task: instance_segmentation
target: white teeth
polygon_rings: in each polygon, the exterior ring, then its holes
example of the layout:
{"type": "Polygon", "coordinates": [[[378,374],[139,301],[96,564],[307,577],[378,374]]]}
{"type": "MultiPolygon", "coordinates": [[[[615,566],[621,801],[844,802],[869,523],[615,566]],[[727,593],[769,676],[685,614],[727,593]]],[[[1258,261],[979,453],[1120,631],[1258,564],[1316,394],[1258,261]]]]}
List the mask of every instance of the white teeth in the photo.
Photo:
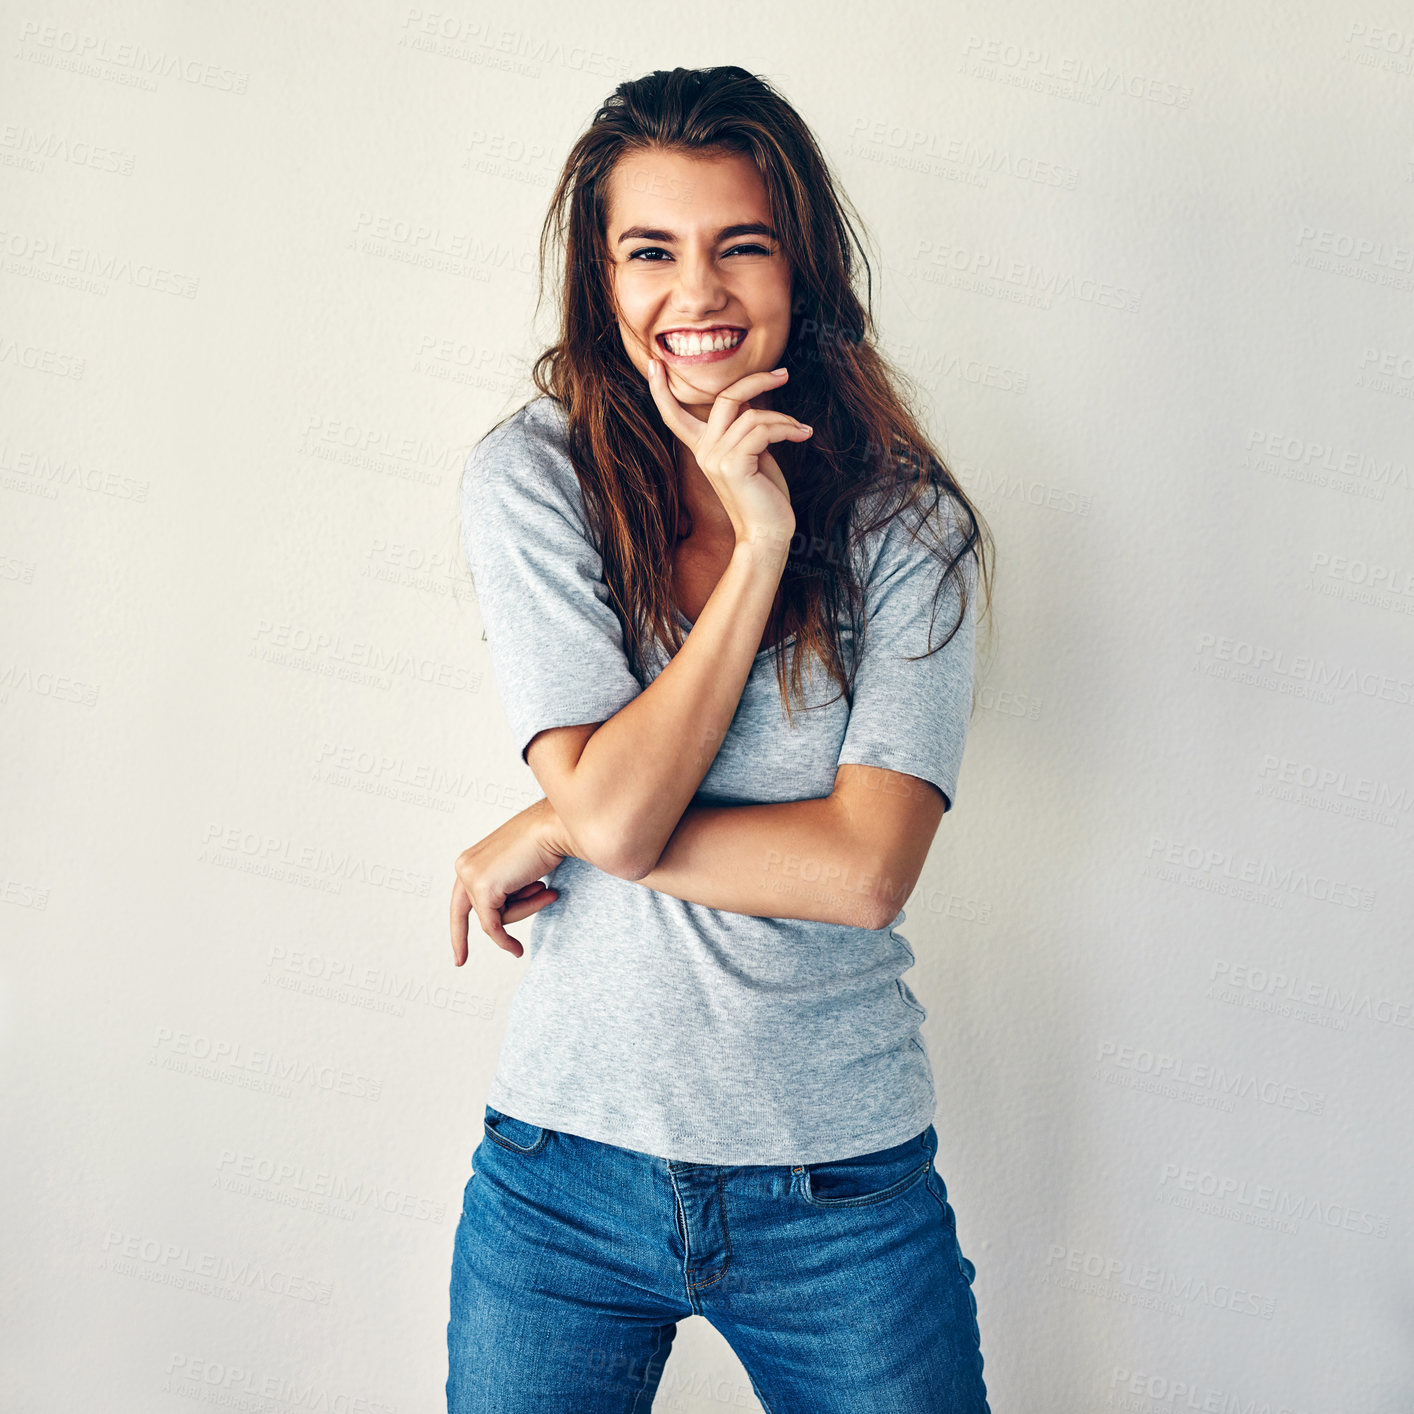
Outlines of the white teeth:
{"type": "Polygon", "coordinates": [[[703,337],[696,334],[685,334],[674,333],[664,335],[664,340],[671,351],[680,356],[691,356],[709,351],[719,351],[736,346],[744,336],[740,331],[723,331],[713,335],[703,337]]]}

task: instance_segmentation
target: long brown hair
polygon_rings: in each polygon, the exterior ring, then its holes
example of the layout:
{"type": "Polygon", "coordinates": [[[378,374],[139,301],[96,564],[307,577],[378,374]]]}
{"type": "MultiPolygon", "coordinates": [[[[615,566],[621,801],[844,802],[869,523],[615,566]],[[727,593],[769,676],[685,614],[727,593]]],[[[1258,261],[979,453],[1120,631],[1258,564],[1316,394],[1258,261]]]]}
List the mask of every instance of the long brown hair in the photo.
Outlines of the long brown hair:
{"type": "Polygon", "coordinates": [[[641,678],[645,650],[653,640],[676,653],[685,639],[671,600],[672,553],[688,510],[679,500],[678,445],[620,339],[607,237],[608,178],[623,155],[650,149],[704,155],[744,153],[759,171],[768,194],[771,220],[793,274],[793,319],[782,363],[791,374],[771,405],[814,427],[808,442],[771,445],[789,489],[797,530],[766,632],[776,640],[776,673],[787,721],[801,692],[802,652],[814,652],[851,702],[854,661],[841,651],[840,620],[845,617],[862,649],[866,616],[851,550],[868,534],[933,492],[918,519],[920,529],[943,498],[952,504],[948,533],[936,551],[943,566],[937,592],[950,576],[958,583],[958,616],[936,653],[960,628],[969,592],[962,561],[973,555],[990,606],[992,545],[990,531],[927,438],[898,385],[912,385],[874,346],[871,268],[824,157],[800,115],[767,81],[735,65],[659,71],[623,83],[604,101],[566,159],[551,199],[540,239],[540,300],[551,248],[563,251],[559,338],[534,363],[532,375],[539,394],[554,397],[566,413],[569,451],[630,664],[641,678]],[[863,303],[853,288],[859,266],[867,278],[863,303]],[[786,648],[795,641],[787,678],[786,648]],[[859,516],[866,500],[874,518],[859,516]]]}

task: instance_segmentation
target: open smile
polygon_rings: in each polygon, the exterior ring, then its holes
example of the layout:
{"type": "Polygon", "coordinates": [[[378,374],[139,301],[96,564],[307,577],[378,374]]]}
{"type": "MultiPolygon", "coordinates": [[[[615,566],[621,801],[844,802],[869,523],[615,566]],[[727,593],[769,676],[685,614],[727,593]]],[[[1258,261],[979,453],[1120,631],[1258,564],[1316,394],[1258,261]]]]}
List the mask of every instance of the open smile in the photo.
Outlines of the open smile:
{"type": "Polygon", "coordinates": [[[656,335],[655,342],[673,363],[690,364],[703,364],[730,358],[744,341],[746,331],[738,327],[721,326],[701,331],[670,331],[656,335]]]}

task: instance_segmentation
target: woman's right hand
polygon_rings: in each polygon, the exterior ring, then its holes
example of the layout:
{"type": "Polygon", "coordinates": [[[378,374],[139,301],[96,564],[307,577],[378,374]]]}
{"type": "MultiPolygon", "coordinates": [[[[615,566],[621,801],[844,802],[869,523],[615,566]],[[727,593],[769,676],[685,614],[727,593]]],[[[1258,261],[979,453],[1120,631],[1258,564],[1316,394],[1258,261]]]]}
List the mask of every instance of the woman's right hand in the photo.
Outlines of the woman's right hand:
{"type": "Polygon", "coordinates": [[[749,373],[717,394],[706,422],[684,408],[671,393],[662,360],[654,359],[649,368],[649,387],[666,425],[689,450],[708,479],[732,522],[738,547],[745,544],[779,556],[783,567],[797,525],[787,485],[777,462],[768,449],[770,443],[787,440],[803,442],[812,430],[783,412],[744,406],[751,398],[785,385],[786,371],[749,373]]]}

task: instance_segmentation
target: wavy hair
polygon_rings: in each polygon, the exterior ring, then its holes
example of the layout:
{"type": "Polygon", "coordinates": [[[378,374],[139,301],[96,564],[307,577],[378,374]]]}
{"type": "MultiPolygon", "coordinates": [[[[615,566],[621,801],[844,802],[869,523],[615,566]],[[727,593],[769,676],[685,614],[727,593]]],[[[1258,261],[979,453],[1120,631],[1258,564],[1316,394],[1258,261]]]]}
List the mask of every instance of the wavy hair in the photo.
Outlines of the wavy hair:
{"type": "Polygon", "coordinates": [[[654,149],[712,157],[734,152],[748,156],[764,181],[772,223],[792,273],[792,321],[782,364],[790,368],[788,384],[772,393],[772,406],[813,427],[809,441],[771,446],[790,491],[797,529],[767,627],[786,718],[801,693],[802,651],[815,653],[850,702],[857,656],[843,653],[840,624],[847,621],[861,649],[867,623],[852,551],[864,537],[910,507],[919,507],[918,528],[945,499],[947,531],[934,550],[942,567],[937,593],[951,576],[958,584],[958,615],[938,652],[962,625],[969,589],[962,561],[973,556],[990,607],[993,548],[989,530],[930,441],[900,387],[912,385],[874,346],[871,267],[855,229],[863,224],[840,191],[811,132],[795,109],[765,80],[737,66],[660,70],[618,85],[566,156],[539,238],[541,308],[551,261],[561,272],[558,340],[536,359],[531,375],[539,394],[556,398],[567,416],[568,446],[629,662],[641,678],[646,649],[655,641],[676,653],[685,639],[671,600],[673,551],[688,513],[680,498],[677,437],[663,422],[644,378],[629,359],[619,335],[607,228],[609,176],[624,155],[654,149]],[[862,302],[854,287],[861,267],[866,281],[862,302]]]}

